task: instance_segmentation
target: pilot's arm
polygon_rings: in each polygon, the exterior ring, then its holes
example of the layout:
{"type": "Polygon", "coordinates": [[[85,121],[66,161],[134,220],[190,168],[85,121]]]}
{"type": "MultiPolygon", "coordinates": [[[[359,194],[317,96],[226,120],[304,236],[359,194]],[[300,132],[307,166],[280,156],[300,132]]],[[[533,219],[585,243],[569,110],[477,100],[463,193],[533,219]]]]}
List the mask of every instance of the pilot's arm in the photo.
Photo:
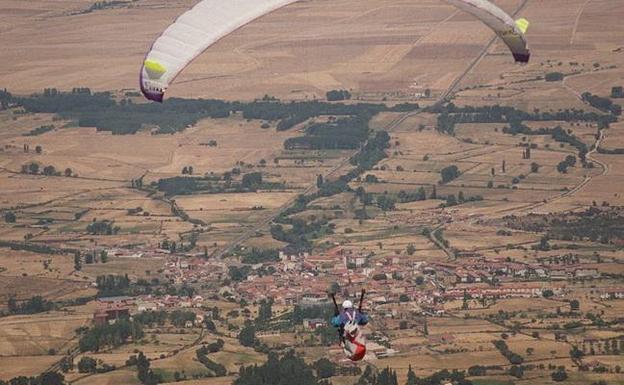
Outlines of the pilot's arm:
{"type": "Polygon", "coordinates": [[[343,324],[342,316],[340,314],[333,317],[332,317],[331,321],[331,325],[337,328],[341,327],[343,324]]]}

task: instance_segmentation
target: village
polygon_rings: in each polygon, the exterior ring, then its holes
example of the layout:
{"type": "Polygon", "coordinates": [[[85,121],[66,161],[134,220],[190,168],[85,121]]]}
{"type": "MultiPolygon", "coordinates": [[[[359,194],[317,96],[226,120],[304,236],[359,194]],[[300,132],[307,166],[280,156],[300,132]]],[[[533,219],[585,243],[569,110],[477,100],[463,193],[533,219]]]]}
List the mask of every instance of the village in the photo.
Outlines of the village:
{"type": "MultiPolygon", "coordinates": [[[[578,264],[549,263],[546,259],[541,263],[520,263],[504,257],[492,258],[474,256],[446,262],[428,262],[416,260],[407,255],[376,257],[373,252],[359,253],[338,247],[322,253],[297,253],[279,252],[279,261],[250,265],[243,275],[234,280],[228,272],[228,264],[224,261],[197,255],[171,254],[165,250],[152,250],[133,254],[135,258],[165,258],[164,275],[172,284],[183,285],[203,284],[203,293],[189,298],[168,295],[161,297],[146,296],[116,299],[100,298],[97,317],[114,312],[130,313],[178,308],[202,308],[207,298],[223,298],[231,302],[259,303],[264,300],[270,300],[277,305],[287,306],[329,303],[328,294],[333,286],[341,297],[356,297],[363,288],[367,292],[366,309],[379,317],[393,317],[396,312],[389,304],[408,303],[412,312],[438,317],[445,314],[445,302],[466,299],[490,300],[514,298],[537,298],[547,296],[564,297],[573,290],[565,283],[593,281],[601,279],[601,272],[595,264],[588,263],[578,264]]],[[[591,293],[596,300],[624,298],[624,288],[598,285],[591,293]]],[[[119,250],[110,250],[112,254],[122,255],[119,250]]]]}

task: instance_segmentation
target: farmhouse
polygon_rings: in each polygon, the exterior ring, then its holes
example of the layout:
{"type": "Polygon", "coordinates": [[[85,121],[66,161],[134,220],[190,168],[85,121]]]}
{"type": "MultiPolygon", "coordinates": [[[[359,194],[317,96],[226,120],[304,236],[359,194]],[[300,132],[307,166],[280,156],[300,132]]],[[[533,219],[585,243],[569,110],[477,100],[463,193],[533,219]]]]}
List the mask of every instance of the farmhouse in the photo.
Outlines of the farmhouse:
{"type": "Polygon", "coordinates": [[[134,299],[130,297],[109,297],[98,299],[96,305],[96,309],[93,316],[93,320],[96,325],[102,325],[116,320],[122,318],[128,318],[130,315],[130,308],[134,303],[134,299]]]}

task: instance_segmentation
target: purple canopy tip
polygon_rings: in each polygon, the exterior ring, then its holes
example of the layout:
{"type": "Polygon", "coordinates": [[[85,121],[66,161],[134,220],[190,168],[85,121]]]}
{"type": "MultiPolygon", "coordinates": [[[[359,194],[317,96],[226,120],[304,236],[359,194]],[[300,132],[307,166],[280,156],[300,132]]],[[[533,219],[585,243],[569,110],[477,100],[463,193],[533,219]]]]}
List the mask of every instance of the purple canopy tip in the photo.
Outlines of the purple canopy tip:
{"type": "Polygon", "coordinates": [[[143,95],[149,100],[157,102],[162,103],[164,98],[164,93],[160,92],[142,90],[143,95]]]}
{"type": "Polygon", "coordinates": [[[143,79],[143,69],[141,69],[140,78],[140,85],[141,91],[145,98],[149,100],[154,101],[160,103],[162,103],[164,98],[164,92],[160,91],[151,90],[145,87],[143,79]]]}
{"type": "Polygon", "coordinates": [[[530,57],[530,53],[522,54],[514,53],[513,55],[516,62],[527,63],[529,62],[530,57]]]}

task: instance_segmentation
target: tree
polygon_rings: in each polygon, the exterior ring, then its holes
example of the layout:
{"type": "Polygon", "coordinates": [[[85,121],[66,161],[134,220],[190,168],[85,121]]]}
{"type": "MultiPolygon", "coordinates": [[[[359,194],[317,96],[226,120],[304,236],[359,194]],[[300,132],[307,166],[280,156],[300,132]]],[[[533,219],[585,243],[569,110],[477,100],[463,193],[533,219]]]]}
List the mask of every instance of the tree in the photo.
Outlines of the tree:
{"type": "Polygon", "coordinates": [[[549,298],[553,297],[554,294],[552,290],[550,289],[545,289],[544,291],[543,289],[542,296],[545,298],[549,298]]]}
{"type": "Polygon", "coordinates": [[[441,170],[442,183],[447,183],[455,179],[460,176],[460,173],[458,167],[454,165],[453,165],[446,167],[441,170]]]}
{"type": "Polygon", "coordinates": [[[351,95],[349,91],[345,90],[331,90],[326,93],[326,99],[329,101],[335,101],[346,100],[351,98],[351,95]]]}
{"type": "Polygon", "coordinates": [[[568,376],[564,366],[560,366],[557,370],[551,373],[551,377],[553,381],[557,382],[561,382],[567,380],[568,376]]]}
{"type": "MultiPolygon", "coordinates": [[[[319,174],[317,177],[317,183],[316,181],[317,188],[321,188],[324,182],[324,178],[322,174],[319,174]]],[[[363,188],[362,189],[363,191],[363,188]]]]}
{"type": "Polygon", "coordinates": [[[97,363],[96,359],[87,356],[83,356],[78,363],[77,367],[80,374],[81,373],[95,373],[97,370],[97,363]]]}
{"type": "Polygon", "coordinates": [[[67,177],[71,177],[73,173],[72,169],[70,168],[66,168],[64,172],[64,175],[67,177]]]}
{"type": "Polygon", "coordinates": [[[468,374],[471,376],[485,376],[486,374],[486,367],[478,365],[475,365],[468,368],[468,374]]]}
{"type": "Polygon", "coordinates": [[[412,255],[416,252],[416,249],[414,245],[413,244],[409,244],[406,248],[406,250],[407,254],[411,256],[412,255]]]}
{"type": "Polygon", "coordinates": [[[565,160],[564,160],[569,167],[574,167],[576,163],[576,157],[573,155],[569,155],[567,156],[566,156],[565,160]]]}
{"type": "Polygon", "coordinates": [[[417,385],[417,382],[418,380],[415,374],[412,369],[411,364],[408,367],[407,380],[405,384],[408,385],[417,385]]]}
{"type": "Polygon", "coordinates": [[[269,353],[266,363],[259,365],[254,365],[240,368],[238,378],[234,380],[233,385],[276,385],[280,384],[313,385],[317,385],[326,384],[326,382],[320,382],[314,374],[313,368],[306,364],[304,360],[298,356],[291,350],[285,354],[280,358],[273,352],[269,353]]]}
{"type": "Polygon", "coordinates": [[[584,355],[583,351],[577,348],[579,347],[575,346],[570,350],[570,357],[573,359],[579,359],[583,357],[584,355]]]}
{"type": "Polygon", "coordinates": [[[256,341],[255,331],[255,327],[251,325],[248,325],[243,328],[239,334],[238,337],[239,342],[244,346],[250,347],[254,345],[256,341]]]}
{"type": "Polygon", "coordinates": [[[137,376],[140,381],[145,385],[156,385],[162,382],[162,378],[158,375],[153,372],[150,368],[150,363],[146,356],[141,352],[139,352],[136,363],[137,369],[137,376]]]}
{"type": "MultiPolygon", "coordinates": [[[[39,379],[38,384],[43,385],[64,385],[65,381],[65,379],[63,375],[59,373],[55,372],[47,372],[40,375],[39,379]]],[[[13,384],[12,381],[11,384],[13,384]]]]}
{"type": "Polygon", "coordinates": [[[37,154],[41,154],[42,152],[42,146],[38,145],[35,148],[35,150],[37,154]]]}
{"type": "Polygon", "coordinates": [[[364,181],[367,183],[379,183],[378,177],[372,174],[367,174],[365,177],[364,181]]]}
{"type": "Polygon", "coordinates": [[[580,309],[580,302],[577,300],[575,299],[570,301],[570,305],[571,311],[579,311],[580,309]]]}
{"type": "Polygon", "coordinates": [[[260,323],[266,322],[270,320],[272,316],[272,307],[273,301],[272,299],[266,300],[262,299],[260,302],[258,317],[256,321],[260,323]]]}
{"type": "Polygon", "coordinates": [[[34,162],[33,162],[29,164],[28,169],[31,174],[37,174],[39,171],[39,164],[34,162]]]}
{"type": "Polygon", "coordinates": [[[376,385],[398,385],[398,382],[396,372],[387,367],[380,371],[377,377],[376,385]]]}
{"type": "Polygon", "coordinates": [[[539,171],[540,165],[538,163],[534,162],[532,162],[530,168],[531,166],[531,172],[534,173],[538,173],[539,171]]]}
{"type": "Polygon", "coordinates": [[[318,377],[322,379],[327,378],[334,376],[336,371],[336,367],[334,363],[329,360],[325,358],[321,358],[312,365],[316,371],[318,377]]]}
{"type": "Polygon", "coordinates": [[[138,379],[143,383],[146,381],[148,373],[150,367],[150,363],[146,356],[142,353],[144,352],[139,352],[137,359],[137,363],[136,361],[138,379]]]}
{"type": "Polygon", "coordinates": [[[16,221],[16,216],[13,212],[9,211],[5,213],[4,218],[5,222],[8,223],[15,223],[16,221]]]}
{"type": "Polygon", "coordinates": [[[253,172],[255,173],[250,173],[243,175],[242,182],[242,186],[245,188],[253,189],[258,187],[258,186],[262,184],[263,181],[262,174],[258,172],[253,172]]]}
{"type": "Polygon", "coordinates": [[[82,261],[81,256],[79,252],[76,252],[74,256],[74,270],[79,271],[81,270],[82,266],[82,261]]]}
{"type": "Polygon", "coordinates": [[[100,253],[100,262],[103,263],[107,263],[108,259],[108,254],[106,250],[102,250],[100,253]]]}
{"type": "Polygon", "coordinates": [[[52,176],[56,175],[56,170],[54,166],[50,165],[44,167],[43,172],[44,175],[48,176],[52,176]]]}
{"type": "Polygon", "coordinates": [[[524,374],[524,370],[522,366],[514,365],[513,364],[509,370],[509,374],[517,378],[522,378],[524,374]]]}
{"type": "Polygon", "coordinates": [[[18,312],[19,311],[19,307],[16,300],[14,295],[10,295],[8,301],[8,307],[9,313],[13,314],[18,312]]]}
{"type": "Polygon", "coordinates": [[[65,373],[69,372],[69,371],[73,370],[74,367],[73,360],[70,356],[65,356],[60,362],[60,367],[62,372],[65,373]]]}
{"type": "Polygon", "coordinates": [[[389,211],[394,210],[396,206],[395,207],[396,202],[394,198],[386,196],[387,195],[382,195],[377,198],[377,205],[384,211],[389,211]]]}
{"type": "Polygon", "coordinates": [[[537,245],[537,249],[543,251],[547,251],[551,249],[550,245],[548,241],[548,237],[546,236],[544,236],[540,239],[540,243],[537,245]]]}
{"type": "Polygon", "coordinates": [[[214,322],[206,317],[204,320],[204,325],[207,330],[212,331],[216,331],[216,326],[214,322]]]}
{"type": "Polygon", "coordinates": [[[563,80],[565,75],[563,73],[559,72],[550,72],[545,74],[545,81],[550,82],[560,81],[563,80]]]}

